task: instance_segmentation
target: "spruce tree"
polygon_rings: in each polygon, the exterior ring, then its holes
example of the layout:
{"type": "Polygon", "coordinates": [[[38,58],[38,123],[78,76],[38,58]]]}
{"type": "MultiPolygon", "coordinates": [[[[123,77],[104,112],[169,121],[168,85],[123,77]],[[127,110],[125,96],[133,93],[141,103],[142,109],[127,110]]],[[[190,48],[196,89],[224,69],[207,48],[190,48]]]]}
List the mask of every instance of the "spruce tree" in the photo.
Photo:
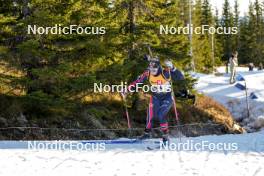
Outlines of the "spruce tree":
{"type": "MultiPolygon", "coordinates": [[[[234,10],[234,15],[233,19],[234,19],[233,27],[237,27],[238,30],[240,26],[239,25],[239,12],[240,14],[239,9],[238,1],[237,0],[235,1],[234,10]]],[[[239,46],[239,32],[238,34],[233,36],[232,41],[233,39],[233,43],[232,46],[233,50],[237,50],[239,46]]]]}
{"type": "MultiPolygon", "coordinates": [[[[215,40],[211,37],[215,37],[207,33],[203,33],[205,34],[194,34],[193,46],[194,50],[193,51],[196,64],[197,68],[199,71],[212,72],[212,70],[214,62],[214,42],[212,45],[213,40],[215,40]]],[[[211,8],[209,1],[205,0],[205,1],[198,0],[195,5],[194,16],[194,26],[197,27],[201,27],[202,25],[206,25],[210,27],[214,26],[211,8]]]]}
{"type": "MultiPolygon", "coordinates": [[[[223,27],[228,28],[233,26],[232,23],[232,15],[229,1],[227,0],[224,1],[222,16],[221,23],[222,28],[223,27]]],[[[228,59],[230,54],[232,51],[232,43],[231,36],[227,34],[223,34],[222,37],[223,52],[224,58],[225,59],[227,60],[228,59]]]]}

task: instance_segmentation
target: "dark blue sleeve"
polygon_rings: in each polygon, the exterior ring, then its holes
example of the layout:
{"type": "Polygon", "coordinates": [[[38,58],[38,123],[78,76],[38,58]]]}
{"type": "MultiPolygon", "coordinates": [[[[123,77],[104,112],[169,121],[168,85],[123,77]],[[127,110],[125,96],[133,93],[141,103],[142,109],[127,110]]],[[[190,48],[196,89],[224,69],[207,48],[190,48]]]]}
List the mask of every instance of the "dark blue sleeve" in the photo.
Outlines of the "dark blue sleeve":
{"type": "Polygon", "coordinates": [[[179,80],[184,80],[185,79],[183,73],[179,70],[175,68],[173,69],[175,70],[171,70],[171,76],[174,81],[179,80]]]}
{"type": "Polygon", "coordinates": [[[179,70],[175,68],[172,70],[165,69],[163,72],[164,75],[167,79],[171,77],[173,81],[174,80],[175,81],[180,80],[184,80],[184,76],[180,70],[179,72],[179,70]]]}

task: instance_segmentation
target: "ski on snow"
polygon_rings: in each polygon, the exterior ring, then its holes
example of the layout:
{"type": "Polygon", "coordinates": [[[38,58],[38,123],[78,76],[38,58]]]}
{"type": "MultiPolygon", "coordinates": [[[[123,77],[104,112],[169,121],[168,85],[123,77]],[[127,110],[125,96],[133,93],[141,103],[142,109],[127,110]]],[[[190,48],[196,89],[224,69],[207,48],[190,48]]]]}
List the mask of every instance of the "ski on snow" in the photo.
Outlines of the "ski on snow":
{"type": "Polygon", "coordinates": [[[94,140],[82,141],[83,144],[90,144],[103,143],[107,145],[143,145],[143,147],[147,150],[161,150],[166,147],[167,144],[163,144],[162,140],[160,139],[155,138],[143,139],[134,138],[132,139],[123,139],[105,140],[94,140]]]}

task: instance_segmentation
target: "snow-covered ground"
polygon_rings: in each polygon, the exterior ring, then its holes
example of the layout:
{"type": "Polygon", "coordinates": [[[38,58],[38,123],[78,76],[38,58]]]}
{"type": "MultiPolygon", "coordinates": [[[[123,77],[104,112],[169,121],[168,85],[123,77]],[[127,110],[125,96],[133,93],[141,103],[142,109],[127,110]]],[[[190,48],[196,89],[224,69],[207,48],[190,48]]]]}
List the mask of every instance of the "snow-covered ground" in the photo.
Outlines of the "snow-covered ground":
{"type": "Polygon", "coordinates": [[[248,98],[249,106],[250,118],[248,118],[247,112],[247,106],[246,95],[245,90],[241,90],[235,86],[238,83],[244,86],[245,85],[245,81],[238,81],[234,84],[229,84],[229,79],[230,75],[225,73],[225,67],[220,67],[216,70],[220,73],[224,74],[216,76],[212,74],[207,75],[205,74],[197,74],[193,75],[198,79],[198,83],[195,88],[200,92],[211,97],[222,104],[229,109],[235,119],[240,120],[246,129],[250,131],[257,129],[264,126],[264,71],[259,71],[255,70],[250,72],[249,73],[248,68],[242,67],[237,67],[237,75],[244,78],[246,81],[247,86],[248,90],[248,98]],[[253,94],[258,98],[252,99],[253,94]]]}
{"type": "Polygon", "coordinates": [[[176,139],[172,139],[171,143],[185,143],[189,141],[193,141],[193,143],[199,143],[203,141],[207,141],[214,144],[221,143],[237,143],[237,149],[232,151],[222,150],[209,150],[208,148],[201,151],[185,151],[181,148],[179,151],[169,150],[154,150],[150,151],[146,150],[146,144],[107,144],[104,151],[48,150],[32,150],[24,149],[26,142],[5,141],[0,143],[0,148],[12,147],[18,149],[0,149],[0,176],[12,176],[16,175],[25,176],[42,176],[52,175],[56,176],[61,175],[65,176],[80,175],[85,175],[100,176],[104,175],[119,176],[143,175],[158,176],[164,175],[169,176],[182,175],[186,176],[195,175],[201,175],[231,176],[235,175],[246,176],[260,176],[264,175],[264,130],[263,132],[236,135],[206,136],[191,138],[176,139]]]}

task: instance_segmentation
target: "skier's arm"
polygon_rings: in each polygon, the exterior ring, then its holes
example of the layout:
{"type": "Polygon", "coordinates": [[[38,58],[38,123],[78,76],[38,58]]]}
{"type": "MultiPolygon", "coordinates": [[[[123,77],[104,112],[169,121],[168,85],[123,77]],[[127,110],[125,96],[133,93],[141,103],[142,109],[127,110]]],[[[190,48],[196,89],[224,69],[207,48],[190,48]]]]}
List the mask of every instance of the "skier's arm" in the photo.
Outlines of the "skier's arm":
{"type": "Polygon", "coordinates": [[[168,60],[166,61],[165,62],[166,67],[170,70],[168,70],[170,75],[171,75],[171,77],[174,81],[179,80],[184,80],[184,76],[181,71],[176,68],[171,61],[168,60]]]}
{"type": "Polygon", "coordinates": [[[135,88],[137,84],[142,83],[147,80],[149,75],[149,71],[147,71],[149,70],[145,71],[134,81],[130,84],[129,85],[127,91],[128,92],[132,92],[135,88]]]}
{"type": "Polygon", "coordinates": [[[174,67],[171,71],[170,69],[171,75],[171,77],[174,81],[179,80],[184,80],[185,79],[183,73],[179,70],[174,67]]]}

